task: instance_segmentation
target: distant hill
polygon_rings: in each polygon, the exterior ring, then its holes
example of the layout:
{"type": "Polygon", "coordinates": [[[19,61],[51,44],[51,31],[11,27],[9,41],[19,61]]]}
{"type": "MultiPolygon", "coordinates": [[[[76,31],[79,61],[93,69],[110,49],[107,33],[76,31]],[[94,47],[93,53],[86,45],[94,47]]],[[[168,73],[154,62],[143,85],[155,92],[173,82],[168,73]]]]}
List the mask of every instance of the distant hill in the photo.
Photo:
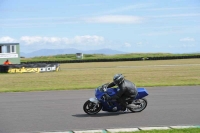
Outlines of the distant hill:
{"type": "Polygon", "coordinates": [[[92,50],[87,50],[85,51],[72,48],[68,48],[70,49],[43,49],[35,51],[30,53],[26,53],[22,52],[20,54],[21,57],[25,57],[27,58],[39,56],[49,56],[53,55],[66,54],[74,54],[78,53],[89,54],[103,54],[107,55],[118,54],[126,54],[126,52],[119,51],[110,49],[106,49],[92,50]]]}

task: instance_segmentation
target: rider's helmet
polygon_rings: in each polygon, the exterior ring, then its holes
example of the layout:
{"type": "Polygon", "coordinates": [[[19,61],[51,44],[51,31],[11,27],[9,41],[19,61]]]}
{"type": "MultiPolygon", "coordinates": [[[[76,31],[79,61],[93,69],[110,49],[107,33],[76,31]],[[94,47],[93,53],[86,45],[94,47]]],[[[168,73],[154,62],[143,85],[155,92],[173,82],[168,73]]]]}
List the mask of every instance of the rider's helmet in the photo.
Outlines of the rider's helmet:
{"type": "Polygon", "coordinates": [[[113,81],[116,85],[120,85],[124,80],[124,76],[121,74],[115,74],[113,78],[113,81]]]}

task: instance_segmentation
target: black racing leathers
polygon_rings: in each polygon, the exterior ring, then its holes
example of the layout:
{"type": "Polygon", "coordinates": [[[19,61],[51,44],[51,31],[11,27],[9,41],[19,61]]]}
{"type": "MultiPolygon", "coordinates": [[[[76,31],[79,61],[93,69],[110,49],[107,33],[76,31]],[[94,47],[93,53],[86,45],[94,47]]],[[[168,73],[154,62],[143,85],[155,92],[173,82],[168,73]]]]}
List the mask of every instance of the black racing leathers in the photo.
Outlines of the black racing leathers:
{"type": "MultiPolygon", "coordinates": [[[[119,103],[125,107],[127,107],[127,102],[126,104],[127,99],[131,100],[132,101],[138,93],[136,88],[135,84],[130,81],[125,79],[124,82],[119,85],[118,86],[119,90],[118,88],[118,93],[110,98],[112,99],[116,99],[119,103]]],[[[108,88],[115,86],[116,86],[114,82],[110,83],[107,87],[108,88]]]]}
{"type": "MultiPolygon", "coordinates": [[[[135,84],[130,81],[125,79],[124,82],[119,85],[118,86],[119,89],[117,90],[119,90],[117,94],[113,96],[112,95],[112,99],[117,99],[121,97],[122,96],[131,97],[135,97],[137,94],[138,93],[136,88],[135,84]]],[[[116,86],[114,82],[110,83],[107,87],[108,88],[115,86],[116,86]]]]}

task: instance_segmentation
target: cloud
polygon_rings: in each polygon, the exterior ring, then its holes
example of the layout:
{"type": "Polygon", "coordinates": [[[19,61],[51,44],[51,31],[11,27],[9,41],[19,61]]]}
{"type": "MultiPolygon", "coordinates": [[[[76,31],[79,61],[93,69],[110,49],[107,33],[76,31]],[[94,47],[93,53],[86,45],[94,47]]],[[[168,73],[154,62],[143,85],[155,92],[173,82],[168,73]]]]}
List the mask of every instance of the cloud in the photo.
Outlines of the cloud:
{"type": "Polygon", "coordinates": [[[4,36],[6,37],[1,37],[0,39],[0,43],[11,43],[16,42],[16,40],[8,36],[4,36]]]}
{"type": "Polygon", "coordinates": [[[73,43],[82,44],[92,44],[97,45],[103,42],[104,42],[104,37],[93,35],[95,36],[86,35],[84,36],[75,36],[72,40],[73,43]]]}
{"type": "Polygon", "coordinates": [[[26,45],[30,45],[36,43],[60,43],[62,39],[58,37],[48,37],[34,36],[22,36],[20,39],[20,41],[24,42],[26,45]]]}
{"type": "Polygon", "coordinates": [[[129,43],[125,43],[124,46],[127,47],[131,47],[131,44],[129,43]]]}
{"type": "Polygon", "coordinates": [[[58,37],[50,37],[34,36],[22,36],[20,39],[20,41],[24,43],[26,45],[33,45],[37,43],[38,44],[51,44],[55,45],[60,44],[68,44],[85,45],[98,45],[102,43],[103,41],[104,43],[104,37],[93,35],[94,36],[88,35],[84,35],[86,36],[75,36],[74,38],[70,38],[62,37],[64,38],[58,37]]]}
{"type": "Polygon", "coordinates": [[[70,24],[89,23],[94,23],[113,24],[134,24],[143,22],[145,19],[146,18],[136,16],[126,15],[103,15],[105,16],[91,17],[68,17],[70,18],[64,17],[53,17],[35,18],[25,18],[7,19],[0,19],[1,22],[2,20],[2,23],[0,23],[0,28],[30,28],[30,27],[34,28],[45,27],[58,26],[56,25],[70,24]]]}
{"type": "Polygon", "coordinates": [[[124,23],[126,24],[129,23],[141,23],[143,19],[142,17],[133,16],[127,15],[104,15],[106,16],[92,17],[88,18],[84,18],[84,21],[90,23],[122,23],[120,24],[124,23]]]}
{"type": "Polygon", "coordinates": [[[153,18],[171,18],[169,17],[173,18],[176,17],[174,18],[181,17],[196,17],[200,16],[200,13],[188,13],[186,14],[176,14],[164,15],[150,16],[148,17],[153,18]]]}
{"type": "Polygon", "coordinates": [[[191,42],[195,41],[195,39],[190,37],[188,37],[180,39],[180,41],[185,42],[191,42]]]}

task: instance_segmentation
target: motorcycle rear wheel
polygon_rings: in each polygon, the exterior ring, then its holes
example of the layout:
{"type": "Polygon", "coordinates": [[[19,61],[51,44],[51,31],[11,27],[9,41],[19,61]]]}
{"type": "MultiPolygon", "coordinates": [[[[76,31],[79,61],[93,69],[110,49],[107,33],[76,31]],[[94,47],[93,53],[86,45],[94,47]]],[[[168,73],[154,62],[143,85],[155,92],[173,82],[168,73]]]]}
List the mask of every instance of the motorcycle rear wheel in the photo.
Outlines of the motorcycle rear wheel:
{"type": "Polygon", "coordinates": [[[132,103],[136,105],[137,105],[141,106],[135,109],[128,109],[132,112],[140,112],[144,110],[147,106],[147,99],[145,98],[141,98],[143,99],[138,99],[133,101],[132,103]]]}
{"type": "Polygon", "coordinates": [[[83,108],[84,112],[90,115],[92,115],[96,114],[102,109],[102,105],[99,103],[95,104],[97,103],[92,102],[89,100],[85,102],[83,106],[83,108]]]}

